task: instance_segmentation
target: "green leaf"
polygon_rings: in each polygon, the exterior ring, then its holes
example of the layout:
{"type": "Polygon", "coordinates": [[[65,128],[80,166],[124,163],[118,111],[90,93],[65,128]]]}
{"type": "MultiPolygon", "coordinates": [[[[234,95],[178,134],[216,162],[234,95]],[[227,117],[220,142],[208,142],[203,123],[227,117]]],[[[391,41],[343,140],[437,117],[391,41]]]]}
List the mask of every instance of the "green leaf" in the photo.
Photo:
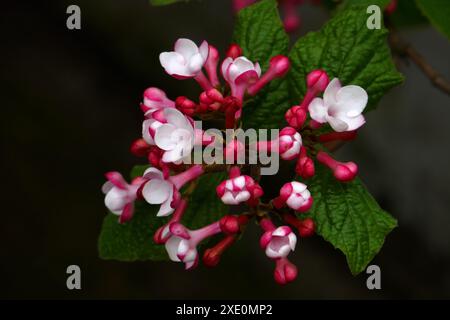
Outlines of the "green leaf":
{"type": "Polygon", "coordinates": [[[319,165],[316,175],[309,184],[309,188],[314,199],[314,204],[311,210],[307,215],[314,219],[316,226],[316,232],[336,248],[341,250],[345,255],[352,274],[356,275],[365,269],[368,264],[380,250],[388,233],[397,226],[397,221],[380,207],[367,190],[358,177],[350,183],[341,183],[336,180],[329,170],[319,165]]]}
{"type": "Polygon", "coordinates": [[[148,164],[146,165],[135,165],[132,169],[130,173],[130,178],[133,179],[137,177],[139,177],[143,175],[145,170],[150,167],[148,164]]]}
{"type": "Polygon", "coordinates": [[[156,216],[158,210],[158,206],[152,206],[142,201],[137,201],[135,205],[135,212],[133,217],[129,222],[122,224],[118,224],[118,216],[110,213],[105,217],[99,239],[98,247],[100,257],[107,260],[111,259],[123,261],[150,260],[159,261],[168,259],[164,246],[155,244],[153,240],[153,235],[160,226],[167,222],[168,218],[160,218],[156,216]]]}
{"type": "MultiPolygon", "coordinates": [[[[277,2],[274,0],[263,0],[240,11],[238,14],[236,25],[234,32],[233,41],[241,46],[244,55],[254,62],[259,62],[264,72],[267,68],[271,57],[281,54],[288,54],[289,39],[284,30],[277,8],[277,2]]],[[[277,128],[283,117],[284,112],[289,106],[289,98],[288,87],[282,78],[272,82],[265,88],[253,99],[247,102],[243,109],[243,123],[246,128],[277,128]]]]}
{"type": "Polygon", "coordinates": [[[422,12],[439,31],[443,33],[446,37],[450,39],[450,8],[448,0],[416,0],[417,5],[422,12]]]}
{"type": "Polygon", "coordinates": [[[289,74],[292,103],[298,103],[303,97],[306,91],[306,75],[312,70],[321,68],[327,72],[331,79],[335,77],[339,78],[343,85],[355,84],[363,87],[369,95],[368,110],[372,109],[386,91],[402,82],[403,78],[396,70],[392,61],[389,48],[386,43],[387,29],[385,28],[371,30],[367,28],[366,23],[368,16],[366,12],[367,6],[348,6],[347,8],[338,12],[320,31],[310,33],[297,41],[290,53],[292,68],[289,74]]]}
{"type": "MultiPolygon", "coordinates": [[[[164,246],[155,244],[153,240],[153,235],[157,229],[168,222],[170,217],[161,218],[156,216],[159,206],[156,205],[152,206],[143,201],[136,201],[135,206],[135,212],[133,217],[128,223],[122,224],[118,224],[118,216],[110,213],[105,217],[99,239],[98,247],[100,257],[104,259],[111,259],[123,261],[150,260],[159,261],[168,259],[164,246]]],[[[226,173],[210,173],[199,178],[197,187],[190,197],[188,207],[182,219],[182,223],[187,227],[191,229],[196,229],[218,220],[227,213],[227,208],[216,195],[216,186],[221,182],[226,179],[226,173]]],[[[140,165],[134,167],[131,172],[131,177],[134,178],[143,174],[148,165],[140,165]]]]}
{"type": "Polygon", "coordinates": [[[228,208],[218,197],[216,193],[216,187],[223,181],[227,179],[227,175],[224,171],[219,173],[211,173],[200,177],[196,188],[190,198],[188,206],[182,221],[185,226],[191,229],[197,229],[218,220],[228,213],[228,208]]]}

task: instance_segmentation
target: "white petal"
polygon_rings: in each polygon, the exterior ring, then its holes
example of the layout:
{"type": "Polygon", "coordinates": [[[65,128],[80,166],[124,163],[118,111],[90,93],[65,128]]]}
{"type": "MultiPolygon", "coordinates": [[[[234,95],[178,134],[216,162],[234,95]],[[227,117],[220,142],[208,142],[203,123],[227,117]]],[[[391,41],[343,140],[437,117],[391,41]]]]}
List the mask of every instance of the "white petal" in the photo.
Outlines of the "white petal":
{"type": "Polygon", "coordinates": [[[346,120],[348,126],[347,131],[351,131],[355,130],[359,128],[365,123],[365,119],[363,115],[359,115],[359,116],[352,118],[348,118],[347,121],[346,120]]]}
{"type": "Polygon", "coordinates": [[[324,123],[326,122],[326,118],[328,111],[323,99],[321,98],[314,98],[309,105],[308,108],[311,118],[320,123],[324,123]]]}
{"type": "Polygon", "coordinates": [[[177,129],[176,128],[175,126],[171,124],[162,124],[157,130],[155,134],[155,144],[160,148],[163,150],[171,150],[176,147],[176,142],[172,137],[173,132],[177,129]]]}
{"type": "Polygon", "coordinates": [[[338,107],[340,112],[345,112],[346,116],[351,117],[355,117],[361,114],[367,104],[368,98],[367,92],[362,88],[355,85],[343,86],[336,94],[337,102],[338,107]]]}
{"type": "Polygon", "coordinates": [[[250,193],[247,191],[242,191],[238,193],[235,197],[237,202],[240,203],[246,201],[250,198],[250,193]]]}
{"type": "Polygon", "coordinates": [[[230,57],[227,57],[222,63],[221,69],[222,75],[225,80],[229,81],[227,72],[230,65],[233,61],[234,60],[230,57]]]}
{"type": "Polygon", "coordinates": [[[268,257],[273,259],[275,258],[279,258],[281,257],[278,251],[274,251],[271,247],[272,246],[268,245],[265,252],[268,257]]]}
{"type": "Polygon", "coordinates": [[[329,116],[327,116],[327,120],[330,125],[333,129],[334,131],[339,132],[347,131],[348,127],[347,123],[338,118],[329,116]]]}
{"type": "Polygon", "coordinates": [[[240,176],[234,179],[233,180],[233,184],[240,189],[243,189],[245,185],[245,178],[244,176],[240,176]]]}
{"type": "Polygon", "coordinates": [[[177,145],[171,150],[164,152],[162,159],[163,162],[168,163],[173,163],[178,161],[183,158],[183,145],[179,145],[181,144],[177,145]]]}
{"type": "Polygon", "coordinates": [[[184,57],[186,61],[190,59],[191,57],[199,52],[199,50],[197,46],[192,40],[184,38],[181,38],[176,41],[174,48],[175,52],[179,53],[180,54],[184,57]]]}
{"type": "Polygon", "coordinates": [[[199,48],[199,52],[203,59],[203,61],[206,61],[209,55],[209,44],[205,41],[203,41],[200,46],[199,48]]]}
{"type": "Polygon", "coordinates": [[[168,108],[164,109],[164,115],[168,123],[176,127],[177,128],[182,128],[188,130],[192,130],[193,132],[193,127],[185,116],[181,112],[174,108],[168,108]]]}
{"type": "Polygon", "coordinates": [[[150,167],[144,171],[143,177],[147,179],[163,179],[163,174],[159,169],[152,167],[150,167]]]}
{"type": "Polygon", "coordinates": [[[101,189],[104,194],[107,194],[114,186],[110,181],[106,181],[103,185],[101,189]]]}
{"type": "Polygon", "coordinates": [[[165,247],[170,259],[173,261],[177,262],[181,261],[180,260],[177,255],[178,251],[178,246],[182,239],[179,237],[173,236],[168,239],[169,240],[165,243],[165,247]]]}
{"type": "Polygon", "coordinates": [[[109,210],[118,215],[120,215],[121,212],[124,206],[127,204],[128,200],[127,196],[127,192],[126,190],[122,190],[116,187],[113,187],[106,195],[104,201],[105,205],[109,210]]]}
{"type": "Polygon", "coordinates": [[[171,195],[166,201],[162,203],[159,210],[157,214],[158,217],[163,217],[171,215],[174,211],[175,209],[171,207],[171,203],[173,199],[173,198],[171,195]]]}
{"type": "Polygon", "coordinates": [[[235,205],[239,204],[233,196],[231,192],[227,191],[226,191],[222,197],[221,198],[221,199],[224,204],[231,205],[235,205]]]}
{"type": "Polygon", "coordinates": [[[172,185],[168,182],[164,180],[152,179],[146,183],[142,191],[142,195],[147,202],[151,204],[161,204],[166,201],[169,197],[172,190],[172,185]]]}
{"type": "Polygon", "coordinates": [[[297,181],[293,181],[292,183],[291,181],[291,185],[293,189],[293,192],[297,193],[301,193],[305,191],[307,188],[307,186],[306,185],[302,183],[297,181]]]}
{"type": "Polygon", "coordinates": [[[295,194],[293,194],[287,199],[286,203],[289,207],[295,210],[299,209],[304,202],[304,200],[302,197],[295,194]]]}
{"type": "Polygon", "coordinates": [[[188,63],[187,68],[191,74],[195,74],[199,73],[205,62],[203,58],[199,52],[191,57],[188,63]]]}
{"type": "Polygon", "coordinates": [[[149,130],[151,125],[154,121],[153,119],[148,119],[143,121],[142,132],[142,136],[143,138],[148,144],[153,145],[155,144],[153,138],[150,134],[149,130]]]}
{"type": "Polygon", "coordinates": [[[289,243],[290,247],[292,251],[294,251],[296,246],[297,240],[297,239],[296,235],[292,232],[288,235],[289,243]]]}
{"type": "Polygon", "coordinates": [[[191,75],[188,71],[185,66],[186,62],[185,58],[180,54],[176,52],[164,52],[159,55],[160,62],[163,67],[167,73],[172,75],[191,76],[191,75]]]}
{"type": "Polygon", "coordinates": [[[337,101],[337,93],[341,88],[341,84],[338,78],[334,78],[328,85],[323,95],[324,103],[326,106],[330,106],[336,103],[337,101]]]}

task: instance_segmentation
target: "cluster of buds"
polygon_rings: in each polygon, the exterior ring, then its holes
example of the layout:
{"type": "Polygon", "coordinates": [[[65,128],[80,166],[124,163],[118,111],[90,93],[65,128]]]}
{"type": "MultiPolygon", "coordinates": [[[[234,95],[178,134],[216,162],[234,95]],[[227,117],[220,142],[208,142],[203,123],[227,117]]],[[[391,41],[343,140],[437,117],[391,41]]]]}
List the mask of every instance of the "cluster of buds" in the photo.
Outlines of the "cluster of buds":
{"type": "Polygon", "coordinates": [[[275,261],[274,280],[281,284],[289,283],[297,277],[297,267],[286,258],[296,247],[297,237],[293,230],[297,230],[299,236],[305,238],[314,234],[315,224],[312,218],[299,218],[313,207],[313,198],[305,181],[315,176],[315,165],[321,164],[329,168],[336,179],[342,182],[350,182],[357,175],[357,165],[352,162],[340,162],[332,158],[322,147],[332,143],[354,139],[358,128],[366,122],[362,113],[368,99],[365,89],[354,85],[342,86],[337,78],[330,81],[327,73],[323,70],[313,70],[306,77],[307,91],[300,103],[287,110],[285,117],[288,126],[282,128],[277,138],[270,141],[260,141],[246,145],[236,140],[223,146],[226,159],[237,159],[238,155],[252,149],[260,152],[277,153],[283,161],[296,161],[295,178],[282,185],[275,199],[264,199],[264,191],[259,181],[259,165],[232,164],[219,166],[219,170],[228,172],[228,178],[216,186],[217,198],[225,204],[249,208],[240,215],[228,215],[195,231],[183,225],[183,216],[188,205],[189,192],[183,193],[181,189],[194,190],[198,177],[209,172],[210,165],[190,163],[194,146],[209,146],[217,137],[209,136],[195,125],[193,118],[209,115],[224,119],[224,128],[235,128],[239,120],[247,97],[257,95],[260,90],[272,80],[286,75],[290,67],[289,59],[283,55],[270,58],[268,70],[263,73],[258,62],[253,62],[244,56],[241,48],[234,43],[230,46],[219,69],[219,52],[204,40],[199,47],[189,39],[179,39],[175,44],[174,51],[161,53],[160,62],[167,73],[177,79],[193,78],[203,88],[197,103],[183,95],[171,101],[161,89],[153,87],[145,89],[140,107],[144,115],[142,126],[142,137],[133,142],[130,149],[133,154],[147,159],[149,166],[142,175],[128,184],[118,172],[110,172],[106,174],[107,181],[103,187],[106,208],[119,217],[119,223],[125,223],[133,218],[134,201],[145,201],[149,204],[159,206],[157,217],[171,216],[169,222],[159,228],[154,235],[154,242],[165,246],[170,260],[184,263],[187,269],[193,269],[199,262],[198,244],[206,239],[219,234],[224,236],[213,246],[203,252],[203,263],[208,266],[217,266],[224,251],[235,243],[251,218],[256,218],[263,231],[260,244],[267,257],[275,261]],[[279,216],[287,225],[275,226],[272,216],[279,216]],[[220,83],[218,68],[225,82],[225,86],[220,83]],[[316,130],[324,126],[330,131],[316,130]]]}

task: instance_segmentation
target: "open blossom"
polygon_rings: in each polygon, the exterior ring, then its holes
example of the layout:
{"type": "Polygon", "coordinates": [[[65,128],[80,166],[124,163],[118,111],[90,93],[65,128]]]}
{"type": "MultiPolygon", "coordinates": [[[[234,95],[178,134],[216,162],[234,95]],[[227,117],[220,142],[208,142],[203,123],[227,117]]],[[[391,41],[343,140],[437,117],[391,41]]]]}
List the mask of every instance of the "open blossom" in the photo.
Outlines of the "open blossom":
{"type": "Polygon", "coordinates": [[[153,167],[148,169],[144,172],[143,177],[147,181],[142,189],[142,195],[147,202],[151,204],[161,204],[160,208],[156,216],[167,216],[173,213],[173,212],[178,205],[181,199],[179,191],[183,185],[199,176],[204,172],[200,165],[194,165],[189,169],[177,175],[166,178],[161,171],[153,167]]]}
{"type": "Polygon", "coordinates": [[[328,85],[324,93],[323,98],[314,98],[309,105],[309,111],[312,119],[319,123],[324,123],[328,122],[333,129],[338,132],[349,131],[356,130],[366,122],[362,113],[368,101],[368,95],[364,89],[355,85],[350,85],[342,87],[339,79],[334,78],[328,85]]]}
{"type": "Polygon", "coordinates": [[[190,120],[179,111],[173,108],[163,110],[164,117],[166,122],[156,126],[154,121],[152,124],[157,127],[155,130],[154,139],[155,145],[164,151],[162,161],[167,163],[172,162],[178,162],[190,154],[193,148],[195,140],[194,129],[193,125],[190,120]]]}
{"type": "Polygon", "coordinates": [[[216,189],[217,195],[221,198],[222,202],[228,205],[236,205],[246,201],[250,204],[254,204],[263,195],[263,191],[261,187],[249,176],[245,175],[241,175],[240,171],[238,167],[233,167],[230,171],[230,179],[222,182],[216,189]]]}
{"type": "Polygon", "coordinates": [[[102,190],[105,194],[105,206],[114,214],[120,216],[119,221],[120,223],[124,223],[132,218],[134,211],[134,202],[137,197],[137,191],[144,180],[139,178],[134,180],[132,184],[128,184],[119,172],[108,172],[106,175],[108,181],[103,185],[102,190]]]}
{"type": "Polygon", "coordinates": [[[174,51],[170,52],[162,52],[159,57],[161,64],[167,73],[173,76],[173,77],[181,79],[194,77],[198,75],[205,63],[208,57],[209,49],[208,43],[204,40],[199,48],[192,40],[182,38],[177,40],[174,47],[174,51]]]}
{"type": "Polygon", "coordinates": [[[221,219],[200,229],[194,230],[190,230],[188,229],[180,223],[176,222],[171,223],[165,230],[166,234],[162,236],[167,239],[165,242],[165,247],[169,257],[172,261],[185,263],[185,268],[190,269],[196,266],[198,262],[198,256],[197,245],[202,241],[207,238],[217,234],[223,231],[221,227],[221,219]]]}
{"type": "Polygon", "coordinates": [[[224,60],[221,68],[222,74],[224,78],[230,86],[233,96],[241,100],[243,96],[247,87],[255,82],[260,77],[261,73],[261,69],[259,63],[254,63],[245,57],[241,56],[234,59],[229,57],[224,60]]]}
{"type": "Polygon", "coordinates": [[[281,226],[273,230],[266,231],[261,238],[260,243],[262,248],[265,249],[265,252],[268,257],[274,259],[287,257],[290,252],[295,250],[297,239],[296,235],[292,231],[288,226],[281,226]]]}
{"type": "Polygon", "coordinates": [[[286,205],[292,209],[301,212],[305,212],[310,209],[312,205],[313,199],[306,185],[300,182],[294,181],[285,184],[280,190],[280,196],[274,199],[273,202],[274,206],[278,208],[282,208],[286,205]]]}

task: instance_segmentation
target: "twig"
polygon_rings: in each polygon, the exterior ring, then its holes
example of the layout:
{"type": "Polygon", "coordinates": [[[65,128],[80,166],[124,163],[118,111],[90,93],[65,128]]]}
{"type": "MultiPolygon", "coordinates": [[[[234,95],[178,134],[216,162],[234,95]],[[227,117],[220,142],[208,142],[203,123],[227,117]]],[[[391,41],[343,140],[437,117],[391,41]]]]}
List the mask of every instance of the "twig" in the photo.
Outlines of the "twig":
{"type": "Polygon", "coordinates": [[[403,40],[397,32],[391,28],[390,32],[389,41],[392,49],[398,53],[399,55],[408,57],[412,61],[420,68],[425,75],[429,78],[433,85],[442,91],[450,95],[450,83],[436,70],[429,64],[421,54],[416,51],[412,45],[403,40]]]}

